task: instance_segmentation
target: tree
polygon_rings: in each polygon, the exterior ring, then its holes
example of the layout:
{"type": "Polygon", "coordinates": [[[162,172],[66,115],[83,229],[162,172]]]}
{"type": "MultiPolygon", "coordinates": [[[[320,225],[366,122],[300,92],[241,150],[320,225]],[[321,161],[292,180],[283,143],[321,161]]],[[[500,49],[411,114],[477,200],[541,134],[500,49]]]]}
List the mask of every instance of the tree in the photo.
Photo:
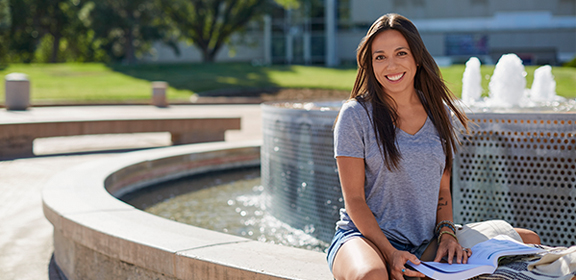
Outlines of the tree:
{"type": "Polygon", "coordinates": [[[95,36],[100,42],[102,48],[104,48],[112,59],[118,61],[123,60],[130,64],[135,63],[138,55],[143,53],[151,48],[153,42],[160,40],[165,42],[170,46],[178,53],[177,45],[171,40],[170,29],[164,20],[159,8],[154,0],[101,0],[93,2],[95,7],[91,10],[90,25],[91,29],[95,31],[95,36]]]}
{"type": "Polygon", "coordinates": [[[256,17],[263,14],[266,10],[269,1],[265,0],[182,0],[160,1],[162,9],[173,25],[177,27],[180,33],[181,38],[191,40],[202,52],[204,62],[213,62],[217,53],[224,44],[229,41],[232,34],[239,31],[243,30],[248,23],[256,17]]]}
{"type": "Polygon", "coordinates": [[[8,0],[0,0],[0,67],[4,67],[7,62],[8,58],[7,59],[8,51],[8,44],[9,40],[8,37],[11,24],[11,17],[8,0]]]}
{"type": "Polygon", "coordinates": [[[82,23],[78,15],[82,9],[81,0],[13,0],[9,2],[12,18],[12,23],[9,36],[9,54],[11,62],[50,62],[86,60],[83,53],[78,51],[91,47],[91,42],[83,39],[89,31],[82,23]]]}
{"type": "Polygon", "coordinates": [[[13,62],[23,62],[28,63],[32,61],[34,57],[34,53],[39,39],[39,33],[35,28],[33,15],[36,10],[36,5],[34,4],[34,0],[20,0],[16,1],[9,1],[11,18],[11,24],[9,33],[8,48],[9,56],[8,61],[13,62]]]}
{"type": "Polygon", "coordinates": [[[41,38],[49,34],[52,38],[51,54],[50,52],[49,62],[53,63],[58,62],[58,56],[62,40],[66,38],[74,40],[75,30],[70,30],[74,21],[79,21],[77,16],[79,8],[79,1],[72,2],[69,0],[38,0],[36,4],[35,14],[33,16],[35,20],[36,28],[41,34],[41,38]]]}

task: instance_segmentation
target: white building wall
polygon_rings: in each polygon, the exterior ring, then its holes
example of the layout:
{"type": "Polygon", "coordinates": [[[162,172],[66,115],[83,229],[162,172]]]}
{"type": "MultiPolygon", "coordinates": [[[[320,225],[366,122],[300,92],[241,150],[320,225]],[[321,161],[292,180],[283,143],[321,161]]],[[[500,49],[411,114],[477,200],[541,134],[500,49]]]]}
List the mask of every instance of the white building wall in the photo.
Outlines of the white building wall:
{"type": "Polygon", "coordinates": [[[497,12],[547,11],[551,12],[554,16],[572,16],[576,15],[576,1],[572,0],[461,0],[356,0],[352,0],[350,13],[352,22],[357,23],[370,24],[381,15],[393,12],[406,16],[412,20],[419,19],[463,18],[478,17],[490,17],[497,12]]]}
{"type": "Polygon", "coordinates": [[[359,44],[365,33],[352,31],[342,31],[338,33],[337,39],[338,45],[337,54],[340,58],[341,62],[348,63],[356,63],[356,50],[359,44]]]}
{"type": "MultiPolygon", "coordinates": [[[[244,35],[244,41],[248,41],[244,44],[235,44],[233,48],[229,47],[229,45],[225,45],[220,49],[215,58],[216,62],[247,62],[263,63],[265,58],[263,33],[252,33],[244,35]]],[[[179,43],[180,51],[180,56],[176,55],[171,48],[159,42],[154,44],[153,54],[144,57],[139,61],[146,62],[177,63],[187,63],[202,62],[202,52],[195,46],[182,41],[179,43]]],[[[240,41],[240,37],[237,35],[232,37],[232,41],[240,41]]]]}
{"type": "MultiPolygon", "coordinates": [[[[412,20],[418,28],[429,52],[434,56],[440,58],[446,55],[446,36],[450,34],[469,34],[487,36],[492,59],[497,60],[501,52],[533,52],[535,60],[564,62],[576,56],[576,1],[570,0],[423,0],[350,0],[350,22],[353,28],[345,30],[338,30],[336,54],[339,60],[345,63],[355,62],[357,46],[372,22],[384,13],[395,12],[403,14],[412,20]],[[556,58],[549,58],[550,54],[556,58]]],[[[235,53],[226,45],[218,52],[216,62],[251,62],[262,63],[266,60],[264,30],[249,33],[244,36],[248,44],[236,44],[235,53]]],[[[171,49],[159,43],[155,45],[156,54],[143,57],[142,62],[202,62],[201,52],[195,47],[181,42],[181,56],[176,56],[171,49]]],[[[232,41],[239,41],[240,37],[236,36],[232,41]]],[[[463,58],[450,58],[460,62],[463,58]]]]}

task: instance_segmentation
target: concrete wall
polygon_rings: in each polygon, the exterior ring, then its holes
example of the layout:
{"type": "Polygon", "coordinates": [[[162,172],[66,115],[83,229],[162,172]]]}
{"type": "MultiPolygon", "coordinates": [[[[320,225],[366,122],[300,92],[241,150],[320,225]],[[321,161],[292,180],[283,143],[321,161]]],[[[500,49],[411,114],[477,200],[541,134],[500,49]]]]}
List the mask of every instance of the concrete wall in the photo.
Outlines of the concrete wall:
{"type": "Polygon", "coordinates": [[[259,165],[261,140],[242,143],[229,143],[221,142],[163,148],[124,154],[75,166],[56,175],[47,182],[42,192],[44,214],[54,227],[54,255],[57,264],[68,279],[236,279],[265,280],[288,279],[332,279],[323,253],[255,241],[240,237],[183,224],[141,211],[115,198],[112,194],[117,195],[163,181],[204,172],[259,165]]]}

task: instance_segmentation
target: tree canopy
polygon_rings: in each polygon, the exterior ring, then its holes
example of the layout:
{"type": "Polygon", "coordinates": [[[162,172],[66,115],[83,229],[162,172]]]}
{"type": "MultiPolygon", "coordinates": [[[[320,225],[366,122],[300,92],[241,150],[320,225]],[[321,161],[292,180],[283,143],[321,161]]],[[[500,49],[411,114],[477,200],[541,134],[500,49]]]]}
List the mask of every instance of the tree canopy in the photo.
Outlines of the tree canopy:
{"type": "Polygon", "coordinates": [[[296,8],[302,0],[0,0],[0,62],[43,62],[94,61],[135,63],[137,59],[150,51],[154,43],[163,42],[172,48],[179,55],[177,41],[186,40],[196,46],[202,53],[204,62],[212,62],[224,44],[229,43],[233,34],[244,30],[249,23],[265,13],[273,4],[289,8],[296,8]]]}
{"type": "Polygon", "coordinates": [[[11,19],[11,15],[9,7],[9,3],[8,0],[0,0],[0,67],[3,67],[6,63],[6,57],[8,50],[8,46],[9,38],[8,36],[11,25],[12,20],[11,19]]]}
{"type": "Polygon", "coordinates": [[[180,38],[189,39],[202,51],[204,62],[213,62],[218,51],[230,38],[233,33],[243,29],[254,17],[260,15],[265,11],[267,2],[266,0],[175,0],[171,1],[161,1],[163,10],[172,23],[180,32],[180,38]]]}

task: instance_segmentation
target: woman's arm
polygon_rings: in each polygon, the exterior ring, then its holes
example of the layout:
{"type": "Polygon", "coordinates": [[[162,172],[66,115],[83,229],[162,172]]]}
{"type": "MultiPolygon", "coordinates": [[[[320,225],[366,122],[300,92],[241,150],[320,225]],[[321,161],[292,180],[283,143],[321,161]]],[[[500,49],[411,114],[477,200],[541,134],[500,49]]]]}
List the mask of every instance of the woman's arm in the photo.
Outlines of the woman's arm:
{"type": "MultiPolygon", "coordinates": [[[[436,256],[434,261],[438,262],[445,256],[447,256],[447,261],[451,264],[454,257],[456,257],[456,263],[466,263],[471,251],[464,251],[456,239],[456,238],[449,234],[443,234],[441,237],[436,256]]],[[[447,168],[444,172],[441,180],[438,200],[437,213],[437,224],[443,221],[448,221],[453,222],[453,214],[452,201],[450,189],[450,183],[451,171],[447,168]]],[[[440,228],[439,232],[446,231],[455,234],[455,233],[449,226],[445,226],[440,228]]]]}
{"type": "MultiPolygon", "coordinates": [[[[368,239],[377,246],[387,263],[392,275],[396,278],[402,277],[401,271],[408,260],[416,264],[420,263],[416,256],[404,251],[399,251],[392,246],[380,228],[372,212],[366,203],[364,187],[365,179],[365,166],[364,159],[358,158],[338,156],[337,163],[346,211],[360,232],[368,239]]],[[[405,276],[425,277],[416,271],[406,270],[405,276]]]]}

